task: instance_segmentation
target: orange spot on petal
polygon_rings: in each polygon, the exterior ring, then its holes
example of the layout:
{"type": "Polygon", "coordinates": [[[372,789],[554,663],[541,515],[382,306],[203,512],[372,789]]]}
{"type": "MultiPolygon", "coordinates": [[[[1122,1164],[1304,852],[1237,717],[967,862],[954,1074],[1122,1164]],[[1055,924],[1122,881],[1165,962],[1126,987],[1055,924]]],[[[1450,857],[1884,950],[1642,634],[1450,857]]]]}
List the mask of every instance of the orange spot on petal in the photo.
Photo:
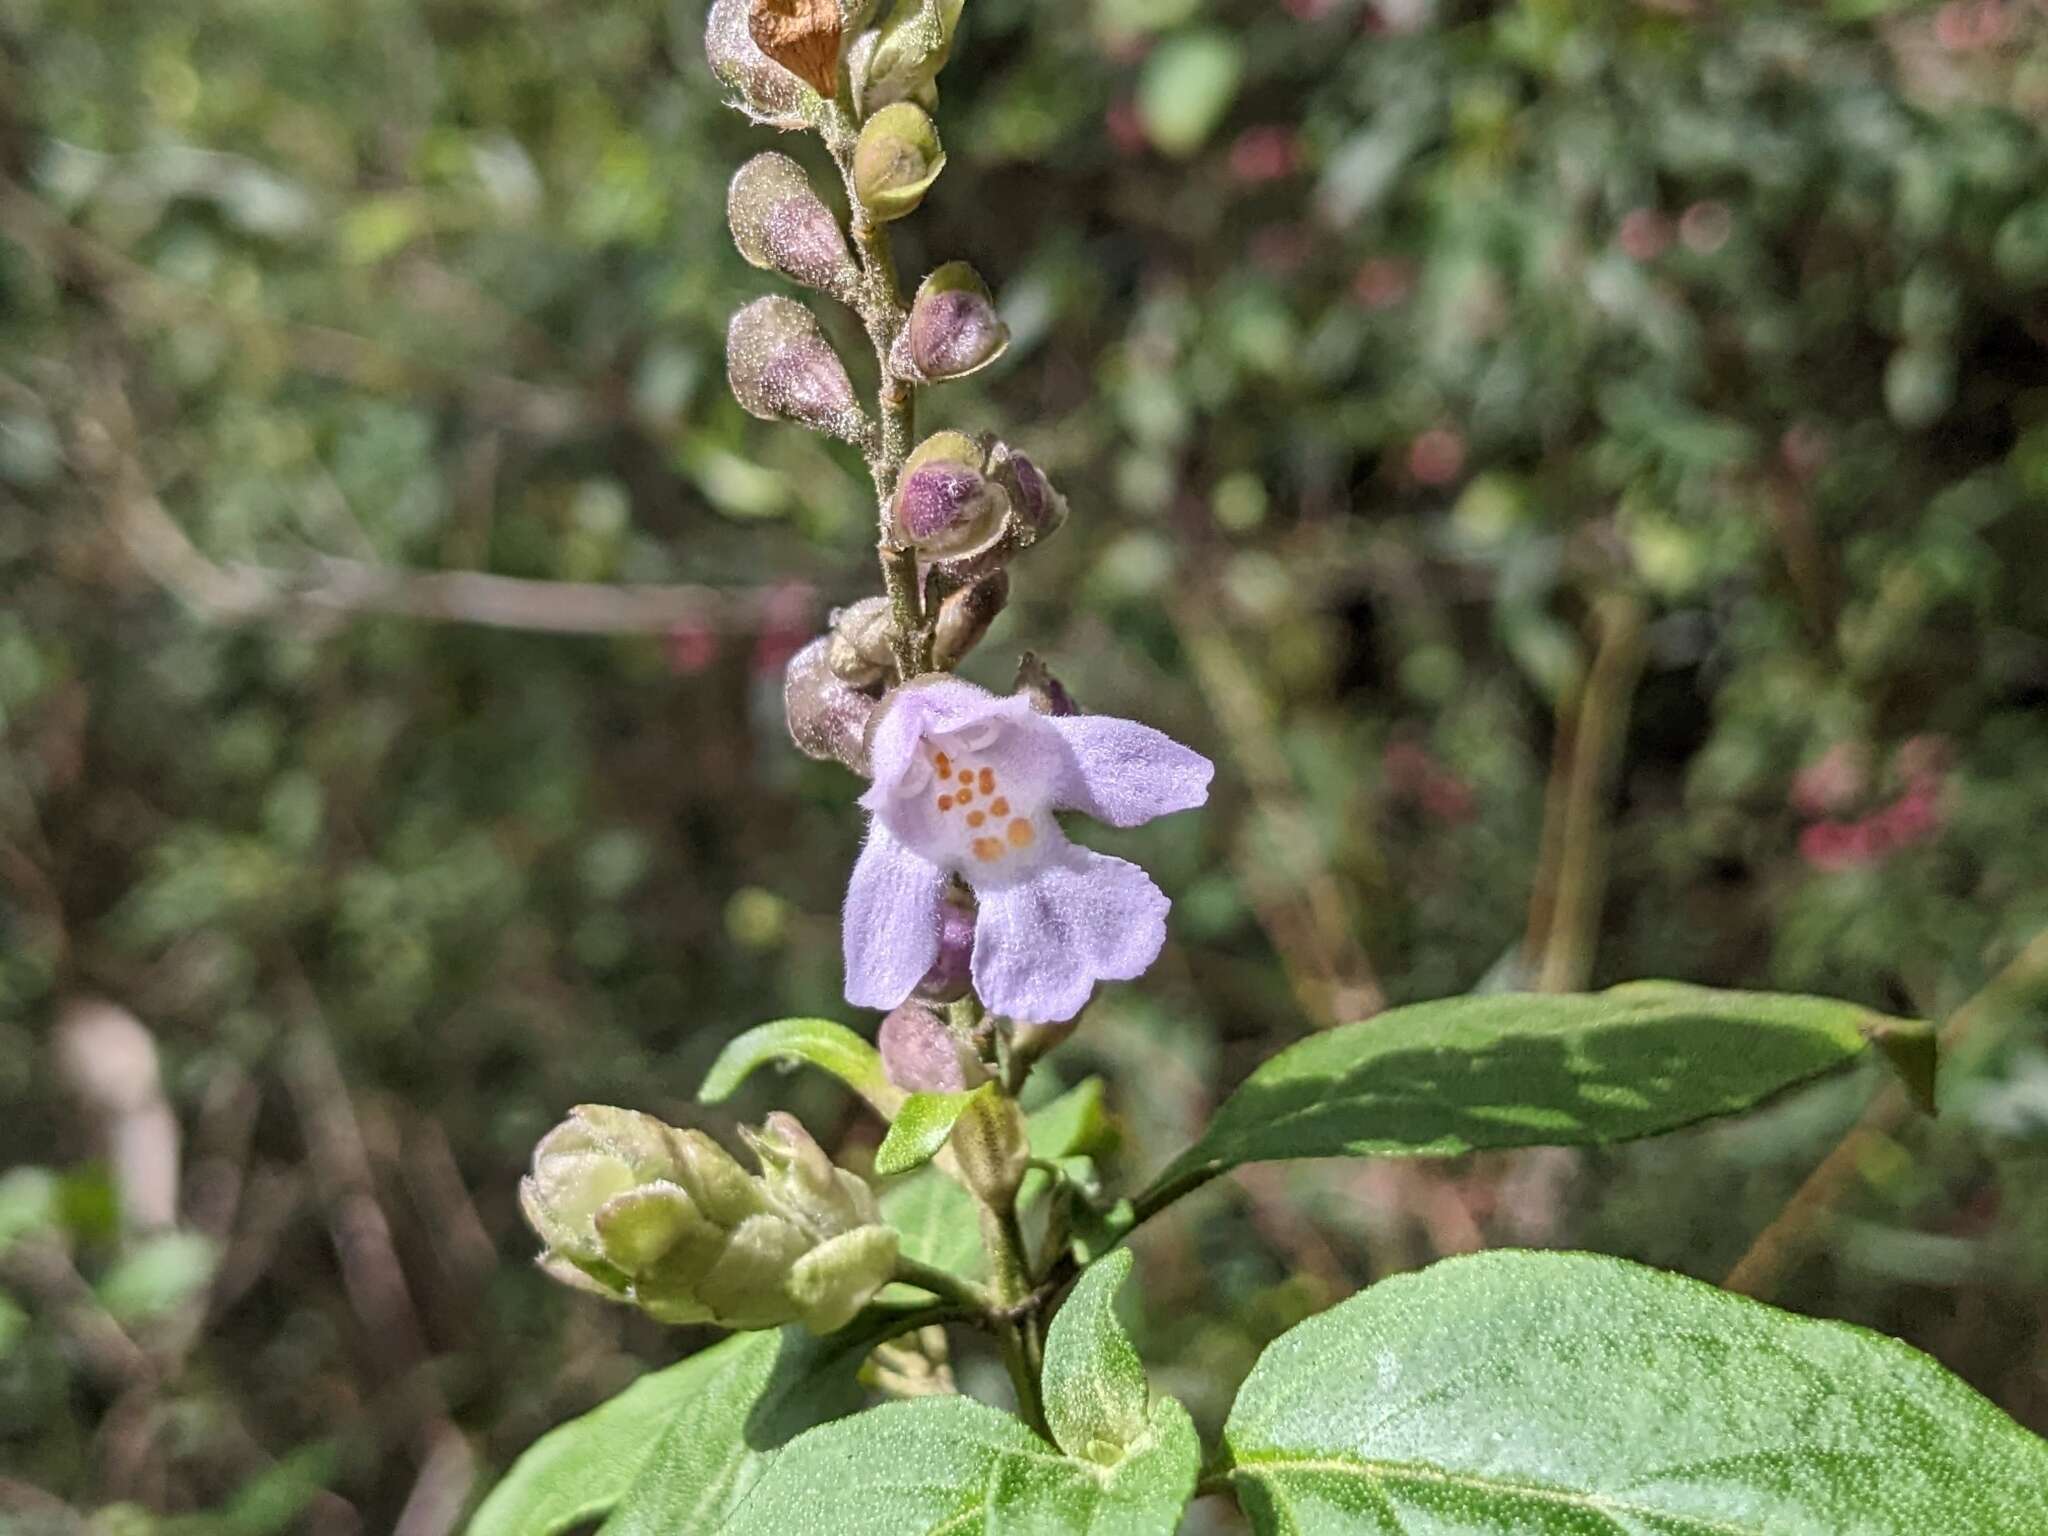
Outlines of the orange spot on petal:
{"type": "Polygon", "coordinates": [[[1022,848],[1030,846],[1035,840],[1035,830],[1027,819],[1019,818],[1011,821],[1007,829],[1008,840],[1015,847],[1022,848]]]}
{"type": "Polygon", "coordinates": [[[942,751],[937,753],[934,759],[934,764],[938,774],[942,777],[950,776],[952,770],[949,755],[942,751]]]}
{"type": "Polygon", "coordinates": [[[986,766],[979,770],[979,787],[982,793],[988,794],[993,792],[995,785],[995,776],[992,770],[986,766]]]}
{"type": "Polygon", "coordinates": [[[974,857],[983,862],[990,862],[1001,858],[1005,851],[997,839],[990,837],[975,838],[971,846],[974,857]]]}
{"type": "Polygon", "coordinates": [[[1010,815],[1010,805],[1005,797],[997,797],[990,806],[990,813],[1000,818],[1010,815]]]}
{"type": "Polygon", "coordinates": [[[974,770],[969,767],[963,767],[958,771],[957,778],[961,783],[972,783],[974,776],[974,770]]]}
{"type": "Polygon", "coordinates": [[[970,804],[974,797],[974,792],[967,788],[962,788],[957,793],[956,798],[958,803],[962,805],[970,804]]]}
{"type": "Polygon", "coordinates": [[[966,820],[969,826],[978,828],[984,824],[987,818],[984,812],[977,810],[968,813],[966,820]]]}
{"type": "Polygon", "coordinates": [[[948,812],[953,808],[954,800],[951,795],[942,795],[937,798],[937,809],[942,813],[948,812]]]}

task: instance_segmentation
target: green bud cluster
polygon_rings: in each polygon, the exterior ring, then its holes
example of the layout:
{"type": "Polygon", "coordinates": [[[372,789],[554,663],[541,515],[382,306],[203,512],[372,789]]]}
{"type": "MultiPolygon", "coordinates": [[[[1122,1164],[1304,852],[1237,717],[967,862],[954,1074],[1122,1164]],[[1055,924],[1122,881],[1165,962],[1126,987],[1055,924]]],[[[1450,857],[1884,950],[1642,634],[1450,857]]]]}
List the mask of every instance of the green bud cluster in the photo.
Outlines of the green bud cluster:
{"type": "Polygon", "coordinates": [[[584,1290],[631,1303],[664,1322],[759,1330],[797,1321],[822,1334],[843,1326],[894,1276],[899,1235],[881,1222],[873,1192],[861,1178],[836,1167],[794,1117],[778,1112],[745,1136],[761,1170],[754,1176],[700,1130],[678,1130],[642,1113],[604,1106],[580,1106],[540,1142],[520,1191],[522,1210],[544,1245],[540,1265],[551,1275],[584,1290]]]}

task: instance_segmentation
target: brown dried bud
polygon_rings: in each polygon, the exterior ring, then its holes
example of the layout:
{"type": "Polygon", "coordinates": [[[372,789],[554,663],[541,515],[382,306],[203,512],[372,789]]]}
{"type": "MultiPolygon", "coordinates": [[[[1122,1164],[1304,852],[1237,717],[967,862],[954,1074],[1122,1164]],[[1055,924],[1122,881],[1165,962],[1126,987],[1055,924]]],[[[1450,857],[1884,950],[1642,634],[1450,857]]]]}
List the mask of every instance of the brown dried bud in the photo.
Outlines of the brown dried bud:
{"type": "Polygon", "coordinates": [[[928,275],[917,291],[903,335],[907,360],[918,376],[930,381],[942,381],[967,376],[996,360],[1008,346],[1010,332],[998,316],[985,283],[968,263],[951,261],[928,275]]]}
{"type": "Polygon", "coordinates": [[[1020,452],[1000,446],[992,456],[991,474],[1009,496],[1013,517],[1032,543],[1057,531],[1064,523],[1068,514],[1068,505],[1033,461],[1020,452]]]}
{"type": "Polygon", "coordinates": [[[766,125],[789,130],[805,125],[807,109],[815,110],[821,105],[794,75],[765,56],[749,34],[747,0],[713,0],[707,19],[705,47],[714,75],[734,94],[730,104],[766,125]]]}
{"type": "Polygon", "coordinates": [[[1034,652],[1027,651],[1021,656],[1013,692],[1025,696],[1037,713],[1053,716],[1068,716],[1082,713],[1079,706],[1065,687],[1034,652]]]}
{"type": "Polygon", "coordinates": [[[837,95],[841,21],[838,0],[748,0],[747,18],[749,35],[765,56],[788,70],[828,100],[837,95]]]}
{"type": "Polygon", "coordinates": [[[966,588],[951,594],[941,604],[935,625],[934,664],[943,670],[951,670],[978,644],[1007,604],[1011,583],[1008,570],[998,569],[966,588]]]}
{"type": "Polygon", "coordinates": [[[988,547],[1000,537],[1008,507],[1007,494],[980,471],[983,457],[980,445],[963,434],[949,431],[932,435],[911,454],[900,477],[892,506],[892,521],[896,537],[930,559],[950,559],[970,555],[988,547]]]}
{"type": "Polygon", "coordinates": [[[766,151],[745,163],[729,186],[727,207],[729,223],[736,246],[746,261],[842,299],[850,298],[859,277],[838,220],[813,190],[801,166],[785,155],[766,151]]]}
{"type": "Polygon", "coordinates": [[[868,770],[866,730],[877,700],[834,674],[828,663],[829,637],[818,637],[799,650],[785,669],[785,717],[793,743],[807,756],[822,761],[836,761],[865,776],[868,770]]]}
{"type": "Polygon", "coordinates": [[[847,372],[809,310],[803,304],[778,296],[755,300],[735,314],[729,328],[727,347],[728,378],[735,398],[749,413],[764,419],[788,419],[849,442],[859,442],[867,432],[867,419],[857,403],[847,372]]]}

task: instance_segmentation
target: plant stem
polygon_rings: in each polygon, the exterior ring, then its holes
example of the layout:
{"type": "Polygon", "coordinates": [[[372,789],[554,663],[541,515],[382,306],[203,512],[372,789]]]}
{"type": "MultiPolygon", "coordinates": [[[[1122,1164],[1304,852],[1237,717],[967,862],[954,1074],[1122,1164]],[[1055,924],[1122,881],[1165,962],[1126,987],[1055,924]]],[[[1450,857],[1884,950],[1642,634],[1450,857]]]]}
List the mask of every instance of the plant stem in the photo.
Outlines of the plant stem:
{"type": "Polygon", "coordinates": [[[870,436],[866,456],[878,503],[878,555],[894,621],[892,641],[899,677],[905,680],[931,668],[932,638],[924,614],[916,551],[895,539],[890,507],[914,431],[915,386],[892,369],[889,353],[906,319],[887,226],[873,219],[856,194],[852,166],[857,136],[844,106],[833,107],[823,133],[841,173],[847,195],[851,238],[861,269],[861,282],[854,304],[874,350],[877,368],[877,426],[870,436]]]}
{"type": "Polygon", "coordinates": [[[989,1297],[978,1287],[949,1272],[907,1257],[899,1256],[893,1277],[898,1281],[927,1291],[947,1302],[963,1306],[978,1314],[988,1309],[989,1297]]]}
{"type": "Polygon", "coordinates": [[[1035,1431],[1049,1439],[1039,1386],[1042,1363],[1042,1335],[1036,1310],[1012,1314],[1030,1299],[1032,1290],[1027,1253],[1012,1194],[998,1205],[981,1204],[981,1222],[984,1244],[990,1260],[992,1287],[1000,1312],[991,1317],[1002,1357],[1017,1395],[1020,1415],[1035,1431]]]}

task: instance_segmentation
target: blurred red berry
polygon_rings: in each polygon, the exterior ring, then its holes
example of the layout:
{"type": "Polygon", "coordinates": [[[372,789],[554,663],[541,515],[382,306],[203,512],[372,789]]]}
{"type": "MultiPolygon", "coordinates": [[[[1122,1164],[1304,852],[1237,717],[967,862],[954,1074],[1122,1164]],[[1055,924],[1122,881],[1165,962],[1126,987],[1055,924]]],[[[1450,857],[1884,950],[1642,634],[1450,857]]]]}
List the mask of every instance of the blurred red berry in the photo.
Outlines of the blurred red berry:
{"type": "Polygon", "coordinates": [[[1396,258],[1380,257],[1368,260],[1359,269],[1353,280],[1352,289],[1355,298],[1369,309],[1381,310],[1393,307],[1405,301],[1413,291],[1414,271],[1412,264],[1396,258]]]}
{"type": "Polygon", "coordinates": [[[716,629],[702,619],[688,619],[677,622],[670,630],[666,638],[667,663],[674,674],[687,676],[696,675],[705,671],[716,661],[720,648],[720,637],[716,629]]]}
{"type": "Polygon", "coordinates": [[[1662,214],[1649,208],[1638,208],[1625,215],[1619,227],[1617,239],[1624,253],[1637,262],[1646,263],[1654,261],[1667,251],[1672,241],[1671,222],[1662,214]]]}
{"type": "Polygon", "coordinates": [[[1461,474],[1465,464],[1466,446],[1462,435],[1449,427],[1439,427],[1423,432],[1410,445],[1407,458],[1408,472],[1417,483],[1428,486],[1443,486],[1454,482],[1461,474]]]}
{"type": "Polygon", "coordinates": [[[1246,129],[1233,143],[1228,157],[1231,176],[1241,184],[1255,185],[1283,179],[1295,173],[1301,165],[1300,141],[1294,130],[1286,126],[1268,124],[1246,129]]]}

